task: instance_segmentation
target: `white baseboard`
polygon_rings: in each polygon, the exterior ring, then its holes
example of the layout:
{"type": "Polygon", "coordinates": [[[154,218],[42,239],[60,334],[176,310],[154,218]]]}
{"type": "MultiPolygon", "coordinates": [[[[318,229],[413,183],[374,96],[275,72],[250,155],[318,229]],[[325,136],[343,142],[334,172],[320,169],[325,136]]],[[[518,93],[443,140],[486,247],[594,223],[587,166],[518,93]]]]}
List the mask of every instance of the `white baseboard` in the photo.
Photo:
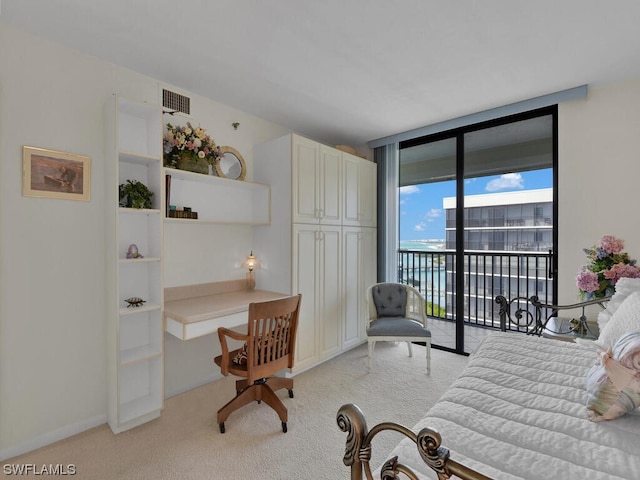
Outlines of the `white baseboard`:
{"type": "Polygon", "coordinates": [[[0,461],[15,457],[69,437],[95,427],[106,423],[107,420],[106,413],[77,423],[65,426],[53,431],[45,433],[27,441],[0,450],[0,461]]]}

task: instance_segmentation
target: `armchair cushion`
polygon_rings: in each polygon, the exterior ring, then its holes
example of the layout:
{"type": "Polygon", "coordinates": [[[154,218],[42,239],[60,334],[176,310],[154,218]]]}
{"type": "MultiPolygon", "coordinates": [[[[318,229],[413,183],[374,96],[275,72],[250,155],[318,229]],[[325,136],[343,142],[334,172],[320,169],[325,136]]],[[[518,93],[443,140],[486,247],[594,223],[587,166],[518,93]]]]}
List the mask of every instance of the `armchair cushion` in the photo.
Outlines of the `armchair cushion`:
{"type": "Polygon", "coordinates": [[[378,317],[403,317],[406,315],[407,295],[405,287],[401,284],[387,283],[382,283],[374,287],[372,291],[373,300],[375,305],[378,317]]]}
{"type": "Polygon", "coordinates": [[[395,317],[382,317],[372,321],[367,329],[367,336],[386,336],[409,337],[431,337],[431,332],[419,322],[411,319],[395,317]]]}

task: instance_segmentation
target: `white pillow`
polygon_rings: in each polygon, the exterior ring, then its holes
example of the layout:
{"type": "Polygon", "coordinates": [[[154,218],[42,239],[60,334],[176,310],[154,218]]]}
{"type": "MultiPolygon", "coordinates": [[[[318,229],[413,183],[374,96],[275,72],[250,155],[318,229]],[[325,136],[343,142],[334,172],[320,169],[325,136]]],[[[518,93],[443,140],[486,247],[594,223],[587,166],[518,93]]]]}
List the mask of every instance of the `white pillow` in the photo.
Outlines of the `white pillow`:
{"type": "Polygon", "coordinates": [[[629,278],[625,277],[618,280],[616,284],[615,293],[608,302],[604,304],[605,308],[598,313],[597,321],[600,331],[602,331],[610,320],[612,316],[624,301],[631,293],[640,291],[640,278],[629,278]]]}
{"type": "Polygon", "coordinates": [[[640,329],[640,291],[635,291],[626,297],[622,303],[617,307],[610,320],[600,332],[599,337],[596,343],[602,348],[606,350],[612,348],[620,337],[627,332],[640,329]]]}
{"type": "Polygon", "coordinates": [[[604,309],[601,310],[598,314],[597,319],[597,323],[600,331],[602,331],[610,320],[613,314],[613,313],[608,307],[608,303],[610,303],[610,301],[603,305],[605,305],[604,309]]]}
{"type": "Polygon", "coordinates": [[[627,413],[631,413],[640,406],[640,331],[631,331],[621,336],[614,346],[610,354],[606,353],[602,354],[601,359],[588,371],[585,379],[586,387],[586,402],[589,420],[596,422],[615,419],[627,413]]]}

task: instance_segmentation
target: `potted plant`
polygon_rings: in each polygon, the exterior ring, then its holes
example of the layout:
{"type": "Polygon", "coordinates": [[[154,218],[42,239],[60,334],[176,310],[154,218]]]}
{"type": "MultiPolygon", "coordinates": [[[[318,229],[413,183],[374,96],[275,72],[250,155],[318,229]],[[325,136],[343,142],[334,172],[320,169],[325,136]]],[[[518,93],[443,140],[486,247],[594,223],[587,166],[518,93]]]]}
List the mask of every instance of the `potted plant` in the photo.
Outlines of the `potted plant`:
{"type": "Polygon", "coordinates": [[[148,209],[152,208],[151,198],[154,193],[144,184],[136,180],[127,180],[126,183],[119,185],[119,202],[121,206],[132,208],[144,208],[148,209]]]}

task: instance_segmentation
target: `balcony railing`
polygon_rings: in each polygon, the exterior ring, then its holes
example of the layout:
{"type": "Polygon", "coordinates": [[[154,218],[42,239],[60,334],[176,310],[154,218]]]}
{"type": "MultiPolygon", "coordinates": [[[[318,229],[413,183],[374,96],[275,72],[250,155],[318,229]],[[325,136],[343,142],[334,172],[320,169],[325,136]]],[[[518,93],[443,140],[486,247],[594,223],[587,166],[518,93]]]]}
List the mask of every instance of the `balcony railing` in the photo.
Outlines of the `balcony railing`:
{"type": "MultiPolygon", "coordinates": [[[[495,297],[500,294],[508,298],[538,296],[543,303],[552,303],[552,280],[548,277],[551,261],[549,253],[533,252],[492,251],[464,251],[464,287],[462,291],[464,298],[464,310],[462,314],[465,324],[500,329],[499,307],[495,302],[495,297]]],[[[418,289],[427,301],[427,314],[432,317],[453,321],[457,318],[456,311],[456,251],[448,250],[436,251],[398,250],[398,281],[413,286],[418,289]]],[[[527,328],[508,323],[507,330],[524,331],[527,328]]]]}

